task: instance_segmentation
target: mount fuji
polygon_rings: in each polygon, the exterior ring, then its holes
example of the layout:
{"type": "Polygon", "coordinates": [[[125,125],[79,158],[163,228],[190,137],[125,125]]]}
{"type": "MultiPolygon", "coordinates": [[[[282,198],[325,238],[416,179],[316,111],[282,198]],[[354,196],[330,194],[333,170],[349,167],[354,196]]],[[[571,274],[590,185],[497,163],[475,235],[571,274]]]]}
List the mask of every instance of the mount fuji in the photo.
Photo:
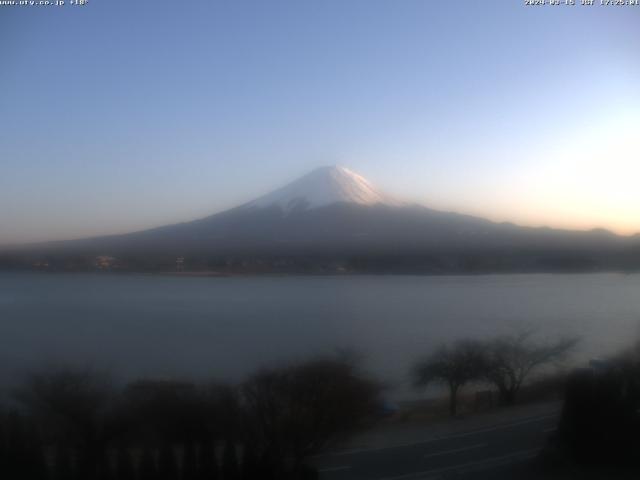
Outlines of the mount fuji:
{"type": "Polygon", "coordinates": [[[381,191],[362,176],[344,167],[336,166],[319,168],[297,180],[275,191],[248,203],[245,207],[254,208],[278,207],[288,213],[294,210],[302,210],[322,207],[337,203],[351,203],[361,205],[379,205],[400,206],[402,203],[381,191]]]}
{"type": "Polygon", "coordinates": [[[117,257],[119,268],[133,270],[170,270],[176,268],[176,258],[184,258],[185,269],[205,271],[282,272],[329,272],[334,270],[360,272],[457,273],[477,272],[640,269],[640,238],[619,236],[605,230],[579,231],[524,227],[508,223],[496,223],[478,217],[439,211],[397,199],[387,194],[358,174],[344,167],[333,166],[319,168],[279,189],[234,208],[198,220],[127,234],[44,244],[21,249],[24,261],[47,258],[47,264],[68,265],[89,265],[95,256],[117,257]]]}

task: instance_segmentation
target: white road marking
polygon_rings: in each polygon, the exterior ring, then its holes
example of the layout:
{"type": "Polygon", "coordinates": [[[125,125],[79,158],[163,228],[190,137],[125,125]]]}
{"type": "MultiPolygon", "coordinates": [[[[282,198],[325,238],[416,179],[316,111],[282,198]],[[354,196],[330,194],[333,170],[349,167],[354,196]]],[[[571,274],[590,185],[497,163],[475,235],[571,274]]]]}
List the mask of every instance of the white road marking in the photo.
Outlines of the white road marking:
{"type": "Polygon", "coordinates": [[[436,437],[420,441],[393,445],[389,446],[381,447],[366,448],[354,449],[320,455],[317,457],[341,456],[364,453],[374,452],[386,450],[422,445],[429,443],[446,440],[465,437],[514,427],[530,423],[538,422],[558,417],[558,414],[552,414],[538,417],[530,418],[511,423],[498,425],[494,426],[462,433],[454,434],[447,436],[436,437]]]}
{"type": "Polygon", "coordinates": [[[478,444],[454,449],[447,450],[424,455],[423,458],[428,458],[445,455],[462,452],[475,449],[487,447],[488,445],[487,443],[478,444]]]}
{"type": "Polygon", "coordinates": [[[450,436],[441,437],[434,440],[443,440],[455,438],[459,438],[477,434],[482,433],[490,432],[507,428],[511,428],[516,426],[543,421],[549,419],[558,417],[558,414],[550,415],[528,419],[507,424],[500,425],[476,430],[469,432],[459,434],[455,434],[450,436]]]}
{"type": "Polygon", "coordinates": [[[539,449],[532,449],[519,451],[506,455],[488,458],[480,461],[464,463],[453,466],[434,469],[419,472],[415,472],[391,477],[384,477],[376,479],[378,480],[426,480],[437,479],[442,474],[447,472],[463,470],[472,470],[475,468],[486,466],[497,466],[516,459],[523,460],[534,457],[539,451],[539,449]]]}

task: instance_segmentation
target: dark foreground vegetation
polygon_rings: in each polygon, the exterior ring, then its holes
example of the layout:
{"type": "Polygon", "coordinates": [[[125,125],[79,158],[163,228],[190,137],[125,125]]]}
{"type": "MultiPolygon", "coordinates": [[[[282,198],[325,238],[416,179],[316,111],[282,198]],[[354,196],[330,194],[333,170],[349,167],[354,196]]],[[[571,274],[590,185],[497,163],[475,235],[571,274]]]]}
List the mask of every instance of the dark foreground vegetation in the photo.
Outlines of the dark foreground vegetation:
{"type": "Polygon", "coordinates": [[[360,374],[350,362],[328,358],[315,360],[290,367],[260,371],[238,387],[217,384],[201,385],[186,382],[140,380],[117,389],[105,375],[79,371],[62,371],[31,376],[0,412],[0,478],[25,480],[58,479],[176,480],[313,479],[318,475],[305,461],[312,456],[370,420],[378,407],[379,385],[360,374]]]}
{"type": "Polygon", "coordinates": [[[591,362],[589,368],[576,369],[568,378],[564,404],[558,429],[545,450],[544,459],[548,465],[559,471],[569,470],[578,465],[590,473],[585,473],[582,478],[594,478],[594,472],[599,473],[602,478],[617,478],[617,474],[624,478],[638,478],[640,474],[640,344],[634,348],[614,358],[591,362]]]}
{"type": "MultiPolygon", "coordinates": [[[[310,463],[311,458],[377,420],[384,411],[380,384],[363,375],[346,355],[316,359],[286,367],[260,370],[239,385],[144,379],[117,387],[107,374],[78,370],[61,370],[33,374],[0,403],[0,478],[23,480],[302,480],[318,478],[318,473],[310,463]]],[[[554,391],[563,391],[565,398],[559,424],[538,460],[521,473],[522,478],[635,478],[640,468],[640,347],[605,361],[592,361],[588,368],[575,370],[567,376],[555,374],[541,381],[554,391]]],[[[537,342],[528,334],[482,341],[460,341],[441,347],[415,365],[414,375],[419,386],[436,380],[448,386],[450,394],[449,413],[455,415],[459,390],[469,383],[486,386],[504,407],[526,400],[528,388],[540,389],[540,380],[530,382],[531,372],[564,358],[575,344],[575,339],[562,339],[552,342],[537,342]]]]}

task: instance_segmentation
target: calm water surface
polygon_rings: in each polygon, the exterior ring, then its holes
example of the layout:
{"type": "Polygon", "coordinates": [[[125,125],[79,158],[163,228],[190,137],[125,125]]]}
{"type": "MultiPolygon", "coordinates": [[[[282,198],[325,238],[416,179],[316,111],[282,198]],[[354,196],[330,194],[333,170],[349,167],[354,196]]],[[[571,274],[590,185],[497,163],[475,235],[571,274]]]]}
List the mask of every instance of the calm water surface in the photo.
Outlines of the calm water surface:
{"type": "Polygon", "coordinates": [[[441,342],[461,337],[484,337],[534,327],[542,337],[554,338],[562,334],[580,335],[583,340],[573,362],[619,350],[640,338],[640,275],[606,274],[574,275],[507,275],[439,277],[399,276],[180,278],[142,275],[41,274],[0,274],[0,378],[14,378],[16,373],[50,364],[79,363],[112,370],[124,378],[139,376],[178,376],[238,379],[258,367],[340,349],[354,349],[362,354],[366,367],[401,391],[407,386],[409,364],[441,342]]]}

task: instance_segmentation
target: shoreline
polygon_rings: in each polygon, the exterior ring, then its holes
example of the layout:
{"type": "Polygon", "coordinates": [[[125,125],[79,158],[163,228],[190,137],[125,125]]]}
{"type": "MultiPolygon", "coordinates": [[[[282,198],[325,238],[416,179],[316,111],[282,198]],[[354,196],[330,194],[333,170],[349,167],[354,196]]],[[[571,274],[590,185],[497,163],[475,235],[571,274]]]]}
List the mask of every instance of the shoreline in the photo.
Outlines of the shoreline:
{"type": "Polygon", "coordinates": [[[608,270],[586,271],[505,271],[470,272],[466,273],[458,272],[364,272],[360,271],[344,272],[231,272],[209,271],[147,271],[125,270],[56,270],[34,269],[0,269],[0,274],[38,274],[61,275],[107,275],[172,277],[179,278],[231,278],[236,277],[257,278],[261,277],[265,278],[304,277],[426,277],[493,277],[516,276],[540,276],[545,275],[572,276],[604,275],[602,274],[633,276],[640,274],[640,270],[608,270]]]}

